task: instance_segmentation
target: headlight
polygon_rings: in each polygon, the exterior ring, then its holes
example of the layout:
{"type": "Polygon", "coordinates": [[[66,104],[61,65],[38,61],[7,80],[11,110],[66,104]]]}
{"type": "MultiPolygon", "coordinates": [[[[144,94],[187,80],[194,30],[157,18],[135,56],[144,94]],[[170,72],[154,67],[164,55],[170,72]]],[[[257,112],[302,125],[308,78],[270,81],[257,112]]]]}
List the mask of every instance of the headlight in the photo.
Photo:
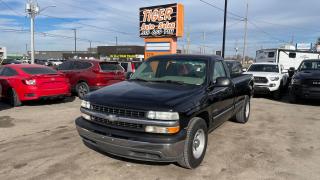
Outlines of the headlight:
{"type": "Polygon", "coordinates": [[[151,126],[146,126],[145,128],[145,132],[151,133],[164,134],[173,134],[179,132],[180,128],[179,126],[173,127],[167,127],[151,126]]]}
{"type": "Polygon", "coordinates": [[[176,112],[163,112],[149,111],[147,114],[147,118],[151,119],[162,120],[179,120],[179,114],[176,112]]]}
{"type": "Polygon", "coordinates": [[[273,81],[277,81],[281,78],[277,77],[270,77],[270,80],[273,81]]]}
{"type": "Polygon", "coordinates": [[[301,84],[301,80],[299,79],[292,79],[292,82],[291,83],[296,85],[300,85],[301,84]]]}
{"type": "Polygon", "coordinates": [[[82,99],[81,106],[82,107],[88,109],[92,108],[91,107],[91,106],[90,102],[83,100],[82,99]]]}

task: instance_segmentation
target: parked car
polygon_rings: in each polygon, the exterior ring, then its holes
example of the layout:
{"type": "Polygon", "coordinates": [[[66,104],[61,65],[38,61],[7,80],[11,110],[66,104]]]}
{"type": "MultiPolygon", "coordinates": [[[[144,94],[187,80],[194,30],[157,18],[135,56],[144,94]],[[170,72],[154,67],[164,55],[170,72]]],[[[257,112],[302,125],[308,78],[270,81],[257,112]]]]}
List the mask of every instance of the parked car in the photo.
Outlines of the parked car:
{"type": "MultiPolygon", "coordinates": [[[[290,101],[293,103],[295,103],[302,98],[309,99],[320,99],[320,59],[317,59],[313,60],[304,60],[299,67],[295,73],[292,79],[290,86],[289,85],[290,101]]],[[[295,69],[291,68],[291,71],[295,69]]]]}
{"type": "Polygon", "coordinates": [[[19,64],[14,64],[10,65],[7,65],[0,67],[0,85],[2,90],[0,95],[1,99],[8,100],[12,106],[20,106],[23,102],[33,100],[37,100],[45,98],[63,98],[71,95],[70,91],[70,87],[68,79],[62,74],[51,68],[44,66],[39,65],[19,64]]]}
{"type": "Polygon", "coordinates": [[[105,88],[87,95],[82,102],[81,107],[82,116],[76,120],[77,129],[85,144],[92,146],[109,153],[129,158],[148,161],[177,162],[182,166],[188,168],[195,168],[199,166],[205,155],[209,133],[227,120],[231,118],[240,123],[247,123],[250,113],[250,99],[252,92],[252,75],[244,75],[235,81],[231,78],[226,65],[222,58],[218,56],[180,55],[153,56],[141,65],[129,80],[105,88]]]}
{"type": "Polygon", "coordinates": [[[56,67],[60,65],[64,62],[64,60],[50,59],[48,59],[45,64],[47,66],[52,66],[56,67]]]}
{"type": "Polygon", "coordinates": [[[78,97],[82,99],[84,95],[90,92],[101,88],[107,86],[123,81],[125,78],[124,69],[120,66],[118,62],[104,62],[96,60],[69,60],[58,66],[57,69],[68,77],[72,88],[72,91],[77,93],[78,97]]]}
{"type": "Polygon", "coordinates": [[[244,69],[241,63],[239,62],[241,61],[235,60],[225,60],[225,62],[229,70],[231,77],[235,77],[240,76],[243,74],[244,70],[244,69]]]}
{"type": "Polygon", "coordinates": [[[254,63],[249,67],[247,72],[244,73],[247,74],[252,74],[254,78],[254,93],[257,94],[267,94],[271,93],[274,97],[276,99],[280,99],[282,91],[287,87],[288,80],[288,76],[287,72],[283,71],[283,66],[279,64],[275,63],[254,63]]]}
{"type": "Polygon", "coordinates": [[[15,64],[21,64],[21,62],[17,60],[11,59],[7,59],[1,60],[0,58],[0,65],[15,64]]]}
{"type": "Polygon", "coordinates": [[[121,62],[120,65],[124,68],[126,75],[127,79],[128,78],[138,69],[138,67],[143,63],[139,61],[134,61],[132,62],[121,62]]]}

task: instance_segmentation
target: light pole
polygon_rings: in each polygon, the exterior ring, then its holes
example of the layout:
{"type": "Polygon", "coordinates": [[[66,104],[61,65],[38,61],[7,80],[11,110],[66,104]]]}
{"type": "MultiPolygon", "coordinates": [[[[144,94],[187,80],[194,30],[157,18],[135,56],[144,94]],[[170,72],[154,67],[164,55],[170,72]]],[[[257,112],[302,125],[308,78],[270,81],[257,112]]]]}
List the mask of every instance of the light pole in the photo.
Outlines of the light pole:
{"type": "Polygon", "coordinates": [[[38,3],[34,0],[29,0],[26,5],[26,13],[29,15],[31,24],[30,24],[31,42],[30,48],[31,58],[31,64],[34,64],[35,60],[35,56],[34,35],[34,23],[36,15],[37,15],[41,12],[48,8],[52,7],[56,7],[54,6],[49,6],[42,9],[40,9],[39,5],[38,7],[38,3]]]}
{"type": "Polygon", "coordinates": [[[227,16],[227,7],[228,3],[227,0],[225,0],[224,16],[224,21],[223,36],[222,51],[222,56],[224,59],[225,55],[225,46],[226,36],[226,32],[227,16]]]}

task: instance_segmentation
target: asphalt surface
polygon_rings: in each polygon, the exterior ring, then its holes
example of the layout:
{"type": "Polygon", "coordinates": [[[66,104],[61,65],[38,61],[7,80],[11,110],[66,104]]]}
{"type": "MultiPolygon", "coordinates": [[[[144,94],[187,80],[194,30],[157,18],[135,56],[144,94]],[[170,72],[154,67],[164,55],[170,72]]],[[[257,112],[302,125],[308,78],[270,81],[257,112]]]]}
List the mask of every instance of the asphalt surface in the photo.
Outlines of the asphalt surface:
{"type": "Polygon", "coordinates": [[[316,102],[297,105],[289,104],[285,101],[278,101],[262,98],[254,98],[252,102],[252,110],[249,122],[243,125],[231,122],[227,122],[210,134],[207,152],[204,160],[201,166],[195,170],[184,169],[174,164],[166,163],[147,163],[118,158],[102,153],[97,152],[83,145],[75,129],[74,121],[79,115],[80,101],[77,99],[71,102],[52,102],[48,103],[42,102],[31,103],[17,108],[12,108],[0,103],[0,180],[15,179],[109,179],[125,180],[132,179],[152,179],[156,180],[167,179],[189,180],[206,179],[245,179],[280,179],[299,180],[303,179],[314,180],[320,180],[320,103],[316,102]]]}

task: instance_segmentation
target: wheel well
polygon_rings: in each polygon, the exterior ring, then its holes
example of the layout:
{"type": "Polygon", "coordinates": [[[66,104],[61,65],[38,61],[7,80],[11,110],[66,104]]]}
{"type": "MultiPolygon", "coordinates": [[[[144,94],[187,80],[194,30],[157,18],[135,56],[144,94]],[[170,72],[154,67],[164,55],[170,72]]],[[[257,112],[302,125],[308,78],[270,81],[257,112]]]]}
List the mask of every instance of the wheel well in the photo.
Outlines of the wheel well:
{"type": "Polygon", "coordinates": [[[84,80],[79,80],[77,83],[77,84],[81,83],[85,82],[83,83],[89,84],[84,80]]]}
{"type": "Polygon", "coordinates": [[[204,119],[207,125],[208,128],[210,125],[210,120],[209,113],[207,112],[203,112],[199,114],[198,113],[197,117],[204,119]]]}

